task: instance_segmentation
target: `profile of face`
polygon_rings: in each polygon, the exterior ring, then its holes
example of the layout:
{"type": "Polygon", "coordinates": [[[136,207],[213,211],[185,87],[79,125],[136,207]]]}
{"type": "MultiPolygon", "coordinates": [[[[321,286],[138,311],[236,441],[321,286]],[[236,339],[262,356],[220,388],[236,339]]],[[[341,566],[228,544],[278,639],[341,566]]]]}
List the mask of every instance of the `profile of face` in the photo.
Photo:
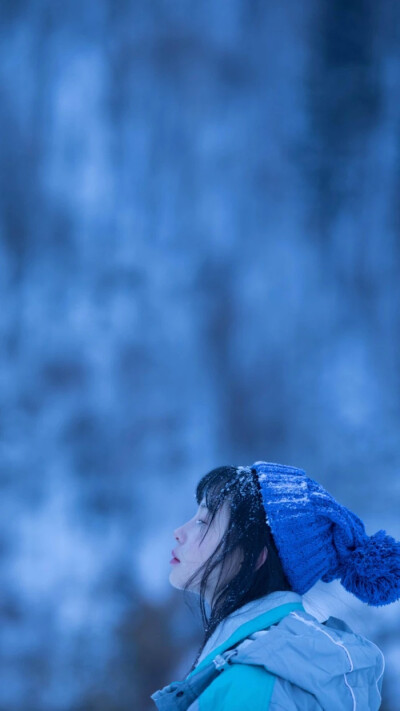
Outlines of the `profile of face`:
{"type": "MultiPolygon", "coordinates": [[[[207,531],[208,524],[211,517],[203,498],[194,516],[188,521],[173,532],[177,544],[172,551],[171,568],[169,579],[172,586],[182,590],[189,579],[206,561],[214,552],[229,524],[229,507],[226,501],[217,512],[207,531]]],[[[210,578],[207,593],[207,598],[211,597],[218,571],[214,571],[210,578]]],[[[193,592],[199,592],[199,580],[195,579],[188,589],[193,592]]]]}

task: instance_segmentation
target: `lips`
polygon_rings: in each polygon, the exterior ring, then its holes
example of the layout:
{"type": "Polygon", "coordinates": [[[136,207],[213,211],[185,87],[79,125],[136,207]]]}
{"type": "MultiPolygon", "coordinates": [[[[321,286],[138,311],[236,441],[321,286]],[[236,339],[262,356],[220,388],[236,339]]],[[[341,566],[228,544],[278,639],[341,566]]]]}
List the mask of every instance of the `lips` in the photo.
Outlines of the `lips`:
{"type": "Polygon", "coordinates": [[[171,551],[172,557],[170,563],[180,563],[180,560],[176,555],[174,551],[174,550],[171,551]]]}

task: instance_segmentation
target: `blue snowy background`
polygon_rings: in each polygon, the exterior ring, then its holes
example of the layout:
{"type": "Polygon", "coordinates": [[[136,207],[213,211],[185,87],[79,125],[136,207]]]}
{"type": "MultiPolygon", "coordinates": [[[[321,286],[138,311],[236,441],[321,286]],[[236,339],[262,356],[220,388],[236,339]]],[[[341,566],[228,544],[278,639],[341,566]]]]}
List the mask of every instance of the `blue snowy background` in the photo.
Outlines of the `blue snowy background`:
{"type": "MultiPolygon", "coordinates": [[[[301,466],[362,518],[370,535],[381,528],[400,539],[400,6],[398,2],[290,0],[280,3],[243,0],[190,2],[186,0],[98,0],[58,3],[51,0],[3,0],[1,8],[0,77],[0,449],[1,487],[0,563],[1,603],[0,711],[150,711],[149,693],[187,672],[200,639],[199,621],[167,582],[173,529],[194,513],[194,485],[205,472],[220,464],[250,464],[258,458],[301,466]]],[[[383,711],[399,711],[400,602],[381,609],[363,605],[336,584],[320,584],[306,596],[311,610],[335,614],[380,645],[386,656],[383,711]]]]}

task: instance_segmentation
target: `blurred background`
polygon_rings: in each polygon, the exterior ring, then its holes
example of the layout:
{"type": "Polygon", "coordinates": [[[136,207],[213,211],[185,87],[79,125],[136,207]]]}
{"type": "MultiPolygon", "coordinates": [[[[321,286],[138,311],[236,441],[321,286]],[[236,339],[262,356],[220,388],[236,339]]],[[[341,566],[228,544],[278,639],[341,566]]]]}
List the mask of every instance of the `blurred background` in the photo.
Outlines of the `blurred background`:
{"type": "MultiPolygon", "coordinates": [[[[198,614],[168,582],[172,530],[194,514],[194,486],[204,473],[221,464],[246,465],[261,459],[300,466],[364,520],[369,535],[381,528],[400,539],[400,168],[400,5],[395,0],[378,3],[368,0],[203,1],[175,0],[89,0],[56,4],[50,0],[2,0],[1,11],[0,76],[0,450],[1,483],[0,564],[1,597],[0,711],[151,711],[150,693],[187,673],[202,638],[198,614]]],[[[336,615],[380,646],[386,657],[382,711],[398,711],[400,694],[400,602],[379,609],[365,606],[335,583],[319,583],[304,598],[311,611],[336,615]]]]}

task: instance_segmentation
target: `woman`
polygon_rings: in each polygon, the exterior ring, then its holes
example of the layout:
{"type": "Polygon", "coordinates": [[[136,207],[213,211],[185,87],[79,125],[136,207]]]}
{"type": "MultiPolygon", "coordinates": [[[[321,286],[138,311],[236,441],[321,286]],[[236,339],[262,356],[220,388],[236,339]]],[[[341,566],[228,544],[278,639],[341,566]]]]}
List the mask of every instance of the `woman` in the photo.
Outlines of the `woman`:
{"type": "Polygon", "coordinates": [[[353,632],[342,620],[332,617],[322,623],[303,609],[302,595],[320,579],[326,583],[338,577],[345,588],[367,604],[376,606],[388,604],[400,598],[400,544],[382,530],[369,538],[361,520],[336,500],[300,468],[258,460],[250,467],[221,466],[207,473],[198,484],[196,494],[198,509],[192,519],[174,531],[176,544],[172,554],[170,580],[172,586],[198,593],[205,632],[203,642],[186,680],[172,683],[151,695],[159,711],[318,711],[356,711],[373,711],[380,708],[384,658],[376,644],[353,632]]]}

